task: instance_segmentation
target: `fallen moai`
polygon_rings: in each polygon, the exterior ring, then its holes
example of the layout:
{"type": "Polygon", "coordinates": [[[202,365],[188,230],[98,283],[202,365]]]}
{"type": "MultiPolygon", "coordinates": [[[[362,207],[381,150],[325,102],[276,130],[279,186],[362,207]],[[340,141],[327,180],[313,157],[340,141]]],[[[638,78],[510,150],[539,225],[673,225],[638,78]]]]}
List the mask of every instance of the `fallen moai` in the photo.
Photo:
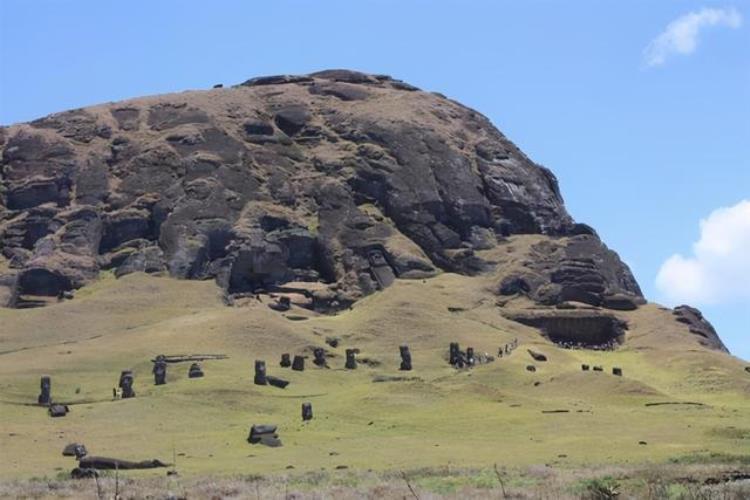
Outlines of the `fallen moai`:
{"type": "Polygon", "coordinates": [[[155,459],[139,461],[131,461],[114,458],[94,456],[87,456],[79,459],[79,468],[84,469],[111,470],[117,469],[122,470],[149,469],[163,467],[167,467],[171,464],[164,463],[159,460],[155,459]]]}
{"type": "Polygon", "coordinates": [[[527,365],[526,368],[527,371],[532,372],[536,372],[536,367],[533,365],[527,365]]]}
{"type": "Polygon", "coordinates": [[[50,404],[48,411],[49,416],[54,418],[58,417],[62,417],[66,416],[69,411],[69,407],[67,405],[57,404],[50,404]]]}
{"type": "Polygon", "coordinates": [[[527,350],[529,354],[535,361],[540,362],[545,362],[547,361],[547,357],[543,354],[532,350],[531,349],[527,349],[527,350]]]}
{"type": "Polygon", "coordinates": [[[601,366],[593,366],[593,371],[602,372],[603,372],[603,367],[601,366]]]}
{"type": "Polygon", "coordinates": [[[150,360],[154,363],[161,360],[167,363],[195,362],[199,362],[209,360],[221,360],[228,359],[230,356],[223,354],[190,354],[168,355],[162,355],[157,356],[154,360],[150,360]]]}
{"type": "Polygon", "coordinates": [[[283,445],[277,433],[277,425],[253,425],[250,430],[250,433],[247,440],[252,444],[262,444],[271,447],[279,447],[283,445]]]}
{"type": "Polygon", "coordinates": [[[254,383],[257,385],[267,385],[268,381],[267,382],[266,366],[265,361],[259,360],[255,360],[255,370],[254,383]]]}
{"type": "Polygon", "coordinates": [[[70,443],[63,448],[62,455],[65,456],[74,456],[78,459],[80,459],[87,455],[87,450],[85,445],[77,443],[70,443]]]}
{"type": "Polygon", "coordinates": [[[302,417],[303,421],[308,421],[312,419],[313,417],[312,404],[310,403],[302,403],[301,409],[302,413],[302,417]]]}
{"type": "Polygon", "coordinates": [[[267,374],[266,379],[269,385],[274,386],[272,387],[282,388],[282,389],[289,385],[290,382],[286,380],[274,376],[268,375],[267,374]]]}
{"type": "Polygon", "coordinates": [[[400,370],[404,371],[408,371],[412,370],[412,360],[410,351],[408,345],[403,345],[399,347],[400,352],[401,360],[400,370]]]}

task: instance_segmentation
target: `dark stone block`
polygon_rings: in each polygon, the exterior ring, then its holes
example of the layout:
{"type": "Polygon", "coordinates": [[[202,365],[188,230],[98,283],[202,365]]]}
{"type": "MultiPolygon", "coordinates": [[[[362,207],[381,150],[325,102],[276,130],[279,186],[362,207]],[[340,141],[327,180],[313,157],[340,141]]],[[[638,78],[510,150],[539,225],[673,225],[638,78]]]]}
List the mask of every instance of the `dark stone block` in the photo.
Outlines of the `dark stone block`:
{"type": "Polygon", "coordinates": [[[533,365],[527,365],[526,368],[527,371],[532,372],[536,372],[536,367],[533,365]]]}
{"type": "Polygon", "coordinates": [[[254,383],[257,385],[267,385],[267,381],[266,366],[265,361],[259,360],[255,360],[255,372],[254,383]]]}
{"type": "Polygon", "coordinates": [[[79,459],[87,455],[87,450],[85,445],[77,443],[70,443],[63,449],[62,454],[64,456],[74,456],[79,459]]]}
{"type": "Polygon", "coordinates": [[[581,365],[582,371],[588,371],[590,370],[590,366],[587,364],[583,364],[581,365]]]}
{"type": "Polygon", "coordinates": [[[305,360],[304,356],[299,355],[295,355],[293,361],[292,366],[292,370],[299,371],[304,371],[305,365],[305,360]]]}
{"type": "Polygon", "coordinates": [[[189,369],[188,377],[191,378],[200,378],[204,376],[204,373],[200,364],[198,363],[192,363],[189,369]]]}
{"type": "Polygon", "coordinates": [[[345,369],[357,369],[356,351],[355,349],[346,349],[346,356],[345,369]]]}
{"type": "Polygon", "coordinates": [[[278,447],[282,445],[277,433],[277,426],[273,425],[252,425],[248,439],[251,444],[263,444],[270,447],[278,447]]]}
{"type": "Polygon", "coordinates": [[[274,376],[268,375],[266,377],[268,384],[274,387],[281,388],[283,389],[288,386],[290,382],[286,380],[274,376]]]}
{"type": "Polygon", "coordinates": [[[288,353],[283,353],[281,356],[280,366],[285,368],[290,367],[292,363],[291,362],[290,354],[288,353]]]}
{"type": "Polygon", "coordinates": [[[622,376],[622,369],[618,367],[613,367],[612,371],[613,375],[618,376],[622,376]]]}
{"type": "Polygon", "coordinates": [[[302,412],[302,417],[303,421],[308,421],[312,419],[313,417],[312,404],[310,403],[303,403],[301,408],[302,412]]]}
{"type": "Polygon", "coordinates": [[[49,416],[54,418],[58,417],[62,417],[66,416],[69,411],[69,407],[67,405],[55,404],[51,404],[48,409],[49,416]]]}

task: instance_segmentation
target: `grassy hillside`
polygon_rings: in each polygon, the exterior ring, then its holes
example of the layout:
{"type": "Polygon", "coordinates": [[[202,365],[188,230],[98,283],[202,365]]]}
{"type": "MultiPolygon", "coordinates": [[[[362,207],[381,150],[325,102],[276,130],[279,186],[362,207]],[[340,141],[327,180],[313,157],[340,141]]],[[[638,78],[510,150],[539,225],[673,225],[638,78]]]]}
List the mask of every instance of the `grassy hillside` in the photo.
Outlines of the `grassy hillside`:
{"type": "MultiPolygon", "coordinates": [[[[353,309],[335,316],[319,316],[299,308],[282,314],[267,308],[268,298],[238,307],[225,307],[213,282],[182,281],[143,275],[104,279],[78,292],[76,299],[38,310],[0,310],[0,412],[2,416],[0,478],[21,478],[69,471],[76,462],[60,455],[65,443],[84,442],[92,454],[134,459],[158,458],[171,463],[174,449],[182,475],[283,473],[289,465],[302,472],[346,466],[358,469],[388,470],[440,466],[471,467],[540,464],[581,467],[591,464],[661,462],[693,455],[750,455],[750,375],[738,359],[705,349],[665,311],[652,304],[619,315],[631,325],[626,344],[616,352],[564,351],[547,342],[537,331],[503,318],[489,291],[490,278],[445,274],[426,281],[397,281],[391,288],[358,302],[353,309]],[[158,354],[225,353],[230,359],[204,362],[205,379],[187,379],[188,364],[169,365],[167,386],[153,386],[150,359],[158,354]],[[449,341],[491,353],[516,337],[521,345],[511,356],[467,371],[455,371],[445,362],[449,341]],[[329,349],[331,369],[318,369],[308,359],[305,373],[278,367],[281,352],[308,353],[319,346],[329,349]],[[73,404],[67,418],[51,419],[43,408],[34,406],[43,374],[51,375],[53,399],[73,404]],[[245,442],[253,423],[277,423],[284,446],[274,450],[245,442]],[[266,359],[269,373],[292,381],[286,390],[252,385],[254,359],[266,359]],[[137,398],[113,401],[111,395],[122,369],[134,369],[137,398]],[[353,371],[344,370],[344,348],[357,346],[371,363],[353,371]],[[415,370],[399,373],[398,345],[410,344],[415,370]],[[315,419],[303,425],[300,404],[312,401],[315,419]],[[525,350],[530,347],[549,356],[547,363],[534,363],[525,350]],[[581,372],[580,363],[603,364],[605,373],[581,372]],[[694,402],[702,405],[645,405],[657,402],[694,402]],[[326,337],[342,338],[336,350],[325,344],[326,337]],[[623,368],[623,378],[610,375],[613,365],[623,368]],[[536,374],[525,370],[533,362],[536,374]],[[569,413],[543,413],[563,409],[569,413]]],[[[518,310],[533,306],[518,298],[504,307],[518,310]]]]}

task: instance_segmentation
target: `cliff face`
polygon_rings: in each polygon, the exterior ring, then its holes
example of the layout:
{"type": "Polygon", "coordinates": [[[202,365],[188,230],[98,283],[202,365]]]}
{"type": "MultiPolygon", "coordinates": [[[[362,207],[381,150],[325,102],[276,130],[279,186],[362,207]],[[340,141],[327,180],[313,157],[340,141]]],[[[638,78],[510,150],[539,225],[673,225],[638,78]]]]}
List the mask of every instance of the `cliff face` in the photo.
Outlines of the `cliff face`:
{"type": "Polygon", "coordinates": [[[629,270],[588,226],[575,223],[565,210],[554,174],[530,160],[482,115],[444,97],[391,78],[343,70],[329,70],[305,76],[261,77],[234,87],[150,97],[74,110],[0,129],[3,192],[0,219],[0,244],[5,261],[0,267],[0,300],[9,307],[35,305],[40,297],[58,296],[94,280],[100,271],[112,269],[119,276],[137,271],[162,272],[185,279],[216,279],[229,298],[262,290],[295,290],[306,295],[316,310],[337,309],[388,285],[396,278],[423,278],[445,271],[474,275],[493,268],[480,254],[511,234],[538,234],[565,241],[539,247],[523,270],[499,280],[498,294],[525,293],[541,304],[552,305],[572,300],[600,306],[642,303],[641,291],[629,270]]]}

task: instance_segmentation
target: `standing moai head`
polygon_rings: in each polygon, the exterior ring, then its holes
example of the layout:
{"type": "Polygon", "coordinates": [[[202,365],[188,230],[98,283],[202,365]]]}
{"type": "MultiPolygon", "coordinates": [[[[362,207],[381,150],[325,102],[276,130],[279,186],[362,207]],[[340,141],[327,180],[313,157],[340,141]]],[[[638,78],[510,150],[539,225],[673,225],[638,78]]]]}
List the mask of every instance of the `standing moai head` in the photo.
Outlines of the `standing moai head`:
{"type": "Polygon", "coordinates": [[[125,377],[130,376],[132,380],[133,374],[132,370],[122,370],[120,376],[118,386],[121,390],[123,387],[123,382],[125,378],[125,377]]]}
{"type": "Polygon", "coordinates": [[[204,376],[204,373],[200,364],[196,362],[191,364],[188,374],[189,378],[200,378],[204,376]]]}
{"type": "Polygon", "coordinates": [[[399,347],[400,352],[401,360],[400,370],[404,371],[408,371],[412,370],[412,360],[409,348],[406,344],[399,347]]]}
{"type": "Polygon", "coordinates": [[[466,362],[469,366],[473,366],[476,364],[476,360],[473,347],[467,347],[466,354],[466,362]]]}
{"type": "Polygon", "coordinates": [[[133,387],[134,382],[134,378],[132,372],[128,370],[123,372],[120,379],[120,385],[122,392],[122,399],[130,398],[135,397],[135,393],[133,387]]]}
{"type": "Polygon", "coordinates": [[[345,369],[357,369],[356,353],[355,349],[346,349],[346,356],[345,369]]]}
{"type": "Polygon", "coordinates": [[[590,366],[587,364],[583,364],[581,365],[582,371],[588,371],[590,370],[590,366]]]}
{"type": "Polygon", "coordinates": [[[162,385],[166,383],[167,364],[164,360],[157,357],[153,367],[153,373],[154,377],[155,385],[162,385]]]}
{"type": "Polygon", "coordinates": [[[299,371],[304,371],[305,365],[305,357],[301,355],[295,355],[293,361],[292,366],[292,370],[299,371]]]}
{"type": "Polygon", "coordinates": [[[454,342],[450,343],[449,358],[449,365],[457,365],[459,358],[459,354],[460,348],[458,343],[454,342]]]}
{"type": "Polygon", "coordinates": [[[266,366],[265,361],[259,360],[255,360],[255,372],[254,383],[257,385],[267,385],[267,381],[266,366]]]}
{"type": "Polygon", "coordinates": [[[292,363],[291,362],[290,354],[288,353],[283,353],[281,356],[280,366],[285,368],[290,367],[292,363]]]}
{"type": "Polygon", "coordinates": [[[303,403],[301,407],[302,413],[302,417],[303,421],[308,421],[312,419],[313,417],[312,404],[308,402],[309,403],[303,403]]]}
{"type": "Polygon", "coordinates": [[[622,369],[618,367],[613,367],[612,371],[613,375],[618,376],[622,376],[622,369]]]}
{"type": "Polygon", "coordinates": [[[40,382],[40,394],[38,397],[38,404],[43,405],[49,405],[51,402],[51,378],[48,376],[42,376],[40,382]]]}
{"type": "Polygon", "coordinates": [[[313,352],[314,356],[314,360],[313,362],[316,366],[323,367],[327,367],[325,352],[324,348],[315,348],[313,352]]]}

